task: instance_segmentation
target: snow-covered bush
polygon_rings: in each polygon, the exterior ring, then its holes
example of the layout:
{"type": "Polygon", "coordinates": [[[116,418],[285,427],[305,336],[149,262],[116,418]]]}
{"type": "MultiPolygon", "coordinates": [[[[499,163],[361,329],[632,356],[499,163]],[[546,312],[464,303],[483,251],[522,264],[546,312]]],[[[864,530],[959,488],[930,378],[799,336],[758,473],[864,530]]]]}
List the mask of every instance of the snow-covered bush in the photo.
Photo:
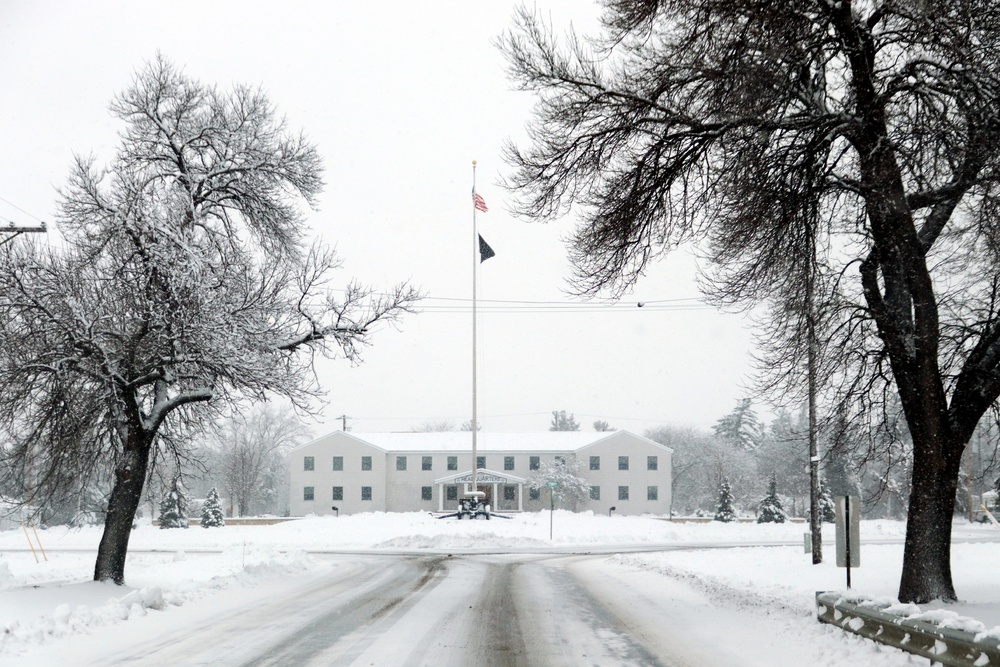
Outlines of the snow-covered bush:
{"type": "Polygon", "coordinates": [[[835,504],[829,490],[821,480],[819,491],[819,500],[820,518],[822,522],[831,523],[835,523],[835,504]]]}
{"type": "Polygon", "coordinates": [[[780,499],[777,494],[776,485],[777,487],[776,476],[772,472],[768,486],[767,496],[759,503],[757,521],[759,523],[784,523],[787,518],[780,499]]]}
{"type": "Polygon", "coordinates": [[[724,522],[732,522],[737,521],[737,517],[733,503],[733,497],[728,478],[723,478],[719,488],[718,500],[714,520],[724,522]]]}
{"type": "Polygon", "coordinates": [[[189,522],[186,510],[186,493],[179,477],[175,477],[168,492],[160,503],[160,511],[159,524],[161,529],[172,528],[188,528],[189,522]]]}
{"type": "Polygon", "coordinates": [[[202,506],[200,525],[205,528],[216,527],[224,527],[225,523],[224,518],[224,514],[220,502],[219,495],[216,488],[212,487],[209,492],[207,497],[202,506]]]}

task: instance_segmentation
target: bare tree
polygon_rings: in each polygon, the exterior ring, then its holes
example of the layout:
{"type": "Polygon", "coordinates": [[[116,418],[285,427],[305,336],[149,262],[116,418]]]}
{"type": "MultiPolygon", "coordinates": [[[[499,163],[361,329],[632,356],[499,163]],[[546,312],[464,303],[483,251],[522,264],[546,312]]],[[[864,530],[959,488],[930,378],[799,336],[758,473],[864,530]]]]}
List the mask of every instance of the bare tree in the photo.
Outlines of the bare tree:
{"type": "MultiPolygon", "coordinates": [[[[413,429],[414,432],[444,432],[455,431],[456,429],[452,422],[445,420],[439,420],[435,421],[425,421],[413,429]]],[[[472,429],[465,429],[463,424],[463,430],[470,430],[472,429]]]]}
{"type": "Polygon", "coordinates": [[[714,510],[718,497],[718,490],[723,478],[729,478],[736,490],[735,500],[743,505],[749,504],[763,485],[758,477],[755,453],[737,447],[712,435],[691,429],[666,426],[646,430],[645,437],[671,448],[673,452],[671,461],[672,489],[671,507],[683,512],[694,512],[714,510]]]}
{"type": "Polygon", "coordinates": [[[218,453],[218,463],[221,481],[239,517],[245,516],[255,510],[259,510],[274,500],[275,490],[272,485],[284,467],[284,461],[289,449],[308,440],[309,430],[293,411],[281,408],[273,404],[266,404],[245,415],[237,415],[226,421],[216,433],[215,442],[218,453]]]}
{"type": "Polygon", "coordinates": [[[569,414],[563,409],[558,411],[552,411],[552,419],[550,423],[549,431],[579,431],[580,427],[573,414],[569,414]]]}
{"type": "Polygon", "coordinates": [[[575,208],[581,221],[571,243],[578,292],[619,294],[638,279],[650,260],[688,241],[697,243],[709,261],[708,289],[721,304],[766,306],[763,340],[772,377],[802,394],[810,329],[816,332],[817,371],[828,400],[851,403],[856,419],[875,420],[884,397],[897,392],[913,439],[912,485],[899,598],[909,602],[956,599],[951,575],[950,530],[962,453],[980,419],[1000,395],[1000,153],[1000,5],[987,0],[906,2],[686,0],[676,1],[605,0],[602,39],[590,43],[571,35],[565,46],[528,10],[521,11],[518,26],[501,39],[516,81],[539,96],[528,149],[509,148],[518,212],[535,220],[551,220],[575,208]],[[806,293],[816,295],[816,309],[806,307],[806,293]]]}
{"type": "Polygon", "coordinates": [[[754,453],[759,471],[771,471],[776,477],[776,482],[782,490],[790,496],[792,502],[791,507],[785,508],[791,516],[802,516],[803,512],[808,516],[810,491],[809,468],[808,419],[806,409],[794,416],[787,410],[779,409],[763,438],[761,446],[754,453]]]}
{"type": "Polygon", "coordinates": [[[590,486],[585,477],[584,462],[575,458],[557,458],[553,462],[542,464],[540,468],[529,475],[527,482],[528,488],[540,490],[546,487],[553,493],[553,500],[565,505],[567,509],[574,511],[589,499],[590,486]],[[555,484],[555,487],[547,487],[550,482],[555,484]]]}
{"type": "Polygon", "coordinates": [[[113,469],[113,481],[94,577],[122,584],[131,524],[153,461],[164,453],[182,463],[188,454],[186,442],[207,422],[242,401],[282,396],[304,411],[317,391],[310,369],[316,353],[357,360],[377,323],[391,321],[410,309],[418,294],[401,285],[382,295],[353,283],[337,296],[327,285],[338,263],[333,253],[319,245],[305,246],[301,203],[313,204],[322,186],[320,156],[302,136],[289,131],[262,91],[240,86],[226,93],[192,80],[159,57],[138,73],[134,81],[111,105],[112,114],[124,123],[119,151],[107,167],[98,167],[93,159],[78,158],[60,202],[65,248],[47,248],[16,241],[3,247],[0,256],[0,425],[10,445],[3,450],[15,478],[32,472],[23,493],[27,502],[86,466],[113,469]]]}

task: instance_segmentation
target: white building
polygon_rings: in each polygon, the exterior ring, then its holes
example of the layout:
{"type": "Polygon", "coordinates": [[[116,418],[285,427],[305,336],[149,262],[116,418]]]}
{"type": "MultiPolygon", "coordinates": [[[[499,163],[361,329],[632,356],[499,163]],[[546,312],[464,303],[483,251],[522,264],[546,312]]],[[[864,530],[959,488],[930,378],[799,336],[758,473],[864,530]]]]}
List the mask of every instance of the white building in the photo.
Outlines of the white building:
{"type": "MultiPolygon", "coordinates": [[[[332,514],[336,511],[345,514],[369,511],[455,511],[458,500],[471,486],[471,432],[381,433],[352,433],[336,431],[293,449],[290,455],[290,509],[293,516],[332,514]]],[[[576,509],[606,512],[614,505],[618,514],[670,514],[672,449],[626,431],[602,432],[479,433],[477,437],[477,484],[495,511],[536,510],[549,507],[547,493],[529,489],[525,484],[532,471],[558,458],[580,460],[591,488],[589,502],[576,509]]]]}

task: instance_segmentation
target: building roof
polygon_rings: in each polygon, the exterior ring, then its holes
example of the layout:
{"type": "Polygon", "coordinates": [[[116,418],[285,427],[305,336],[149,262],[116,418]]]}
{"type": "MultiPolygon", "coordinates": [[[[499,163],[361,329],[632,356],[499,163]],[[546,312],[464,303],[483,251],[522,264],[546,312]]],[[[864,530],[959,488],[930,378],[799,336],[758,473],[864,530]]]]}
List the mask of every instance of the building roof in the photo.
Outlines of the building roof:
{"type": "MultiPolygon", "coordinates": [[[[482,453],[499,452],[574,452],[608,438],[621,434],[640,439],[670,451],[669,448],[626,431],[601,432],[555,431],[517,433],[481,432],[477,433],[477,450],[482,453]]],[[[384,432],[378,433],[342,432],[336,431],[314,439],[311,444],[340,433],[389,452],[444,452],[469,453],[471,449],[471,431],[431,432],[384,432]]]]}

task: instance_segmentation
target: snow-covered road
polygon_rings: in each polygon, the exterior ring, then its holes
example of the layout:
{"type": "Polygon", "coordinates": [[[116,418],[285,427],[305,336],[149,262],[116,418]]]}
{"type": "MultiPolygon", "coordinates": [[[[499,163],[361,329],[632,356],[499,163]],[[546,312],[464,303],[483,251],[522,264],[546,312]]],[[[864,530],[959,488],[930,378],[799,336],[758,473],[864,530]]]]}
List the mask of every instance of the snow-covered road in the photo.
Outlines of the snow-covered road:
{"type": "MultiPolygon", "coordinates": [[[[0,533],[0,665],[42,667],[53,665],[376,665],[646,665],[892,667],[910,664],[910,657],[816,622],[813,592],[842,587],[843,572],[828,562],[813,566],[800,546],[752,546],[796,543],[801,526],[676,524],[655,519],[557,513],[558,540],[548,541],[549,517],[527,514],[506,522],[444,522],[418,514],[304,519],[283,525],[183,531],[136,530],[129,559],[129,587],[89,581],[99,529],[43,531],[50,560],[33,559],[20,532],[0,533]]],[[[950,623],[977,624],[972,631],[1000,632],[1000,587],[995,581],[996,543],[964,544],[964,539],[995,539],[994,529],[962,523],[955,528],[954,564],[958,585],[969,597],[959,604],[925,610],[950,623]]],[[[877,596],[890,596],[898,580],[901,552],[902,523],[872,522],[863,525],[865,557],[854,578],[861,589],[877,596]]]]}
{"type": "Polygon", "coordinates": [[[191,604],[182,622],[163,627],[162,619],[139,618],[106,631],[110,634],[127,633],[129,639],[110,636],[100,644],[70,638],[34,653],[33,661],[102,665],[429,665],[665,665],[674,666],[751,664],[711,638],[718,625],[718,609],[706,604],[699,594],[680,583],[671,598],[649,595],[633,572],[608,566],[606,555],[570,556],[519,553],[504,555],[330,555],[308,575],[289,578],[255,589],[252,597],[242,590],[225,591],[191,604]],[[696,615],[700,603],[704,619],[696,615]]]}

